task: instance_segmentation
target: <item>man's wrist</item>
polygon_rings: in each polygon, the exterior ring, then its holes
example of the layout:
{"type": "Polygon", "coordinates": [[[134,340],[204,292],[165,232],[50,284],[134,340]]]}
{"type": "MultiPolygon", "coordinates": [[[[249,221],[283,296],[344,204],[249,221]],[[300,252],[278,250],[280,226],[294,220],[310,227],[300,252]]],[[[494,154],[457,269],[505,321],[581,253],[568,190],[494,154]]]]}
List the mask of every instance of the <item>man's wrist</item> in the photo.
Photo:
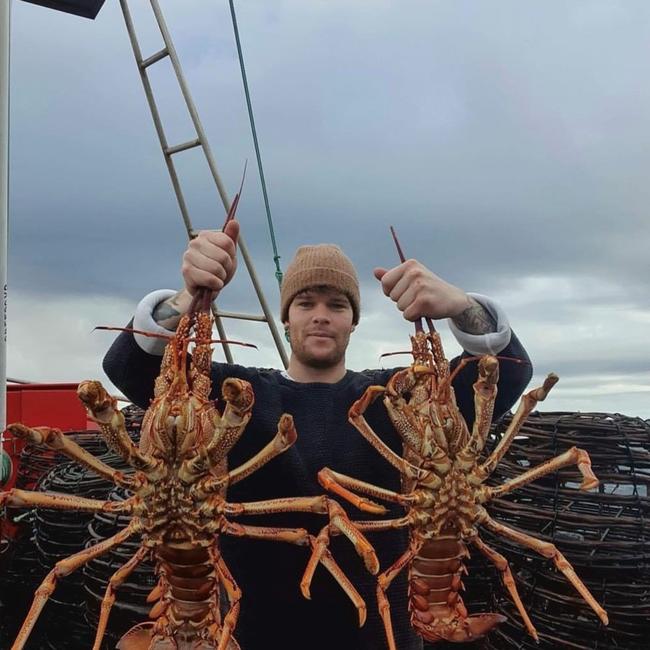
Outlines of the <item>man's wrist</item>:
{"type": "Polygon", "coordinates": [[[470,334],[460,329],[451,317],[448,321],[450,330],[458,342],[468,354],[480,356],[488,354],[497,355],[509,344],[512,333],[507,315],[497,302],[483,295],[475,293],[466,294],[481,305],[489,313],[496,323],[496,331],[480,334],[470,334]]]}
{"type": "Polygon", "coordinates": [[[467,296],[467,306],[458,314],[451,319],[455,325],[462,331],[468,334],[478,335],[483,334],[492,333],[497,331],[497,322],[490,312],[471,296],[467,296]]]}
{"type": "Polygon", "coordinates": [[[166,329],[172,331],[176,329],[181,318],[187,311],[193,298],[185,288],[172,296],[158,303],[152,312],[152,318],[157,324],[166,329]]]}

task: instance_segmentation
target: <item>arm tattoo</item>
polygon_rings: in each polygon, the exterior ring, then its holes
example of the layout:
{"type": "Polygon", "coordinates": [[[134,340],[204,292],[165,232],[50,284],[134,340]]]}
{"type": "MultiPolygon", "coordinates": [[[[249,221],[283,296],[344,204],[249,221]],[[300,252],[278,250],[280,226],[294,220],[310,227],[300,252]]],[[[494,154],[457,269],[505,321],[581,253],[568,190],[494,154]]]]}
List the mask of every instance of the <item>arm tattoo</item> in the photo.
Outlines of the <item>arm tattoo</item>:
{"type": "Polygon", "coordinates": [[[181,317],[189,305],[184,305],[187,299],[184,300],[184,292],[181,291],[168,299],[158,304],[155,308],[152,314],[154,321],[166,329],[172,331],[176,329],[181,317]]]}
{"type": "Polygon", "coordinates": [[[458,315],[452,319],[458,328],[464,332],[475,335],[495,332],[497,325],[496,321],[488,311],[474,299],[470,297],[470,306],[458,315]]]}

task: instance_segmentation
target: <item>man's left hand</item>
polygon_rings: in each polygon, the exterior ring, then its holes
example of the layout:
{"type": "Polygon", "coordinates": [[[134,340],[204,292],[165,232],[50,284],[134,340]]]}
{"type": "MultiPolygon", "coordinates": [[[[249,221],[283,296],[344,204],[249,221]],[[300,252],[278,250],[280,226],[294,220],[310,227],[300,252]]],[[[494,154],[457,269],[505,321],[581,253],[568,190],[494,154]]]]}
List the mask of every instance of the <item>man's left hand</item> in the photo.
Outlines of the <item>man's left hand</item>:
{"type": "Polygon", "coordinates": [[[374,268],[374,275],[381,282],[383,291],[388,296],[394,301],[402,312],[405,319],[413,322],[422,317],[428,317],[433,319],[454,318],[472,305],[471,299],[464,291],[440,278],[415,259],[410,259],[405,262],[389,270],[382,268],[374,268]]]}

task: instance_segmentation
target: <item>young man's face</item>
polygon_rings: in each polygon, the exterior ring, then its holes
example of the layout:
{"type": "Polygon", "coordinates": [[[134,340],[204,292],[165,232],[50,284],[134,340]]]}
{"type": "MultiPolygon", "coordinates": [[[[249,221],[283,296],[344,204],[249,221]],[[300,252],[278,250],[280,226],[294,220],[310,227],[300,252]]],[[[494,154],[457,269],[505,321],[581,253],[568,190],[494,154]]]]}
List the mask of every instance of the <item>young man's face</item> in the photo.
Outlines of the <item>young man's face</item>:
{"type": "Polygon", "coordinates": [[[298,293],[291,303],[288,312],[288,326],[292,353],[305,365],[317,368],[328,368],[336,365],[344,358],[350,334],[354,330],[352,305],[346,295],[328,287],[318,287],[298,293]]]}

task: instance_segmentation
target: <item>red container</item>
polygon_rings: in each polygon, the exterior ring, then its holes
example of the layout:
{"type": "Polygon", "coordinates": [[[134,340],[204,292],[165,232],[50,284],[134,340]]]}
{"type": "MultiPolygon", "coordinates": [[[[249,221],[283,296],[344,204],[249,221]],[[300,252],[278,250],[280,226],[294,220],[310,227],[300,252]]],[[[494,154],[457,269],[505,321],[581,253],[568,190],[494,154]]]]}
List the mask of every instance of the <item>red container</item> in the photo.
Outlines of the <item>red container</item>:
{"type": "Polygon", "coordinates": [[[55,384],[7,384],[7,424],[20,422],[28,426],[47,426],[64,430],[84,430],[88,428],[97,429],[96,425],[87,418],[86,410],[78,398],[76,392],[78,384],[74,383],[59,383],[55,384]]]}
{"type": "MultiPolygon", "coordinates": [[[[98,426],[92,421],[88,419],[86,411],[76,394],[78,383],[59,383],[55,384],[7,384],[7,424],[19,422],[29,426],[47,426],[67,431],[98,430],[98,426]]],[[[15,438],[6,430],[4,442],[4,449],[11,458],[15,469],[18,463],[18,457],[25,444],[22,440],[15,438]]],[[[15,476],[12,476],[9,482],[3,487],[8,490],[15,482],[15,476]]]]}

